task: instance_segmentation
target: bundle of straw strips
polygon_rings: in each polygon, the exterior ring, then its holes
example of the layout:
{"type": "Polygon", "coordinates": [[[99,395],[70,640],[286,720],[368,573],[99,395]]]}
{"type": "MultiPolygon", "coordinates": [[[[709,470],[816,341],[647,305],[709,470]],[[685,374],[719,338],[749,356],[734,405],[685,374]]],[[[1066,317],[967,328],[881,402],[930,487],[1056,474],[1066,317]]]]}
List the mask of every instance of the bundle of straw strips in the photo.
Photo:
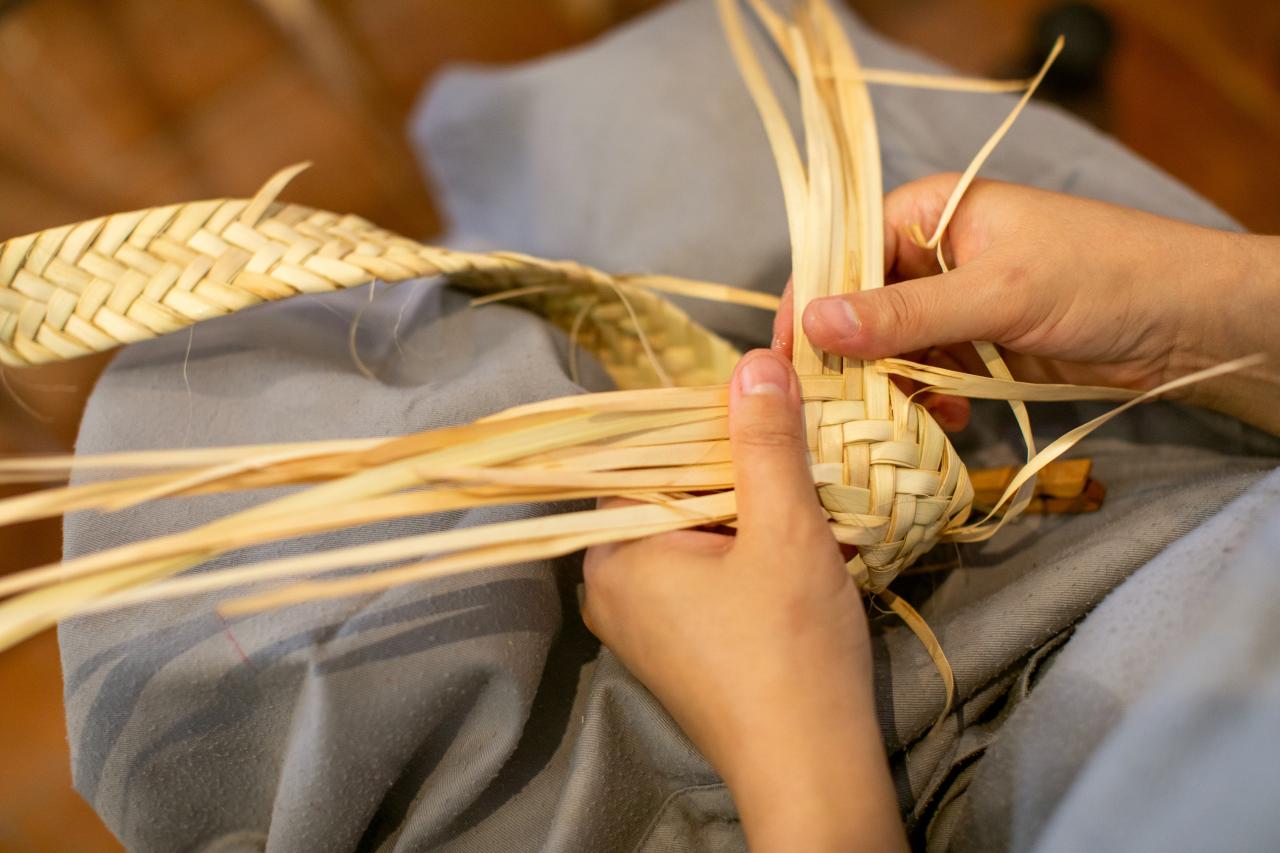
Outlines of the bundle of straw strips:
{"type": "MultiPolygon", "coordinates": [[[[654,276],[611,276],[579,265],[510,254],[471,254],[422,246],[360,220],[276,201],[295,168],[275,176],[254,199],[196,202],[112,216],[7,241],[0,250],[0,361],[18,366],[69,358],[160,335],[270,299],[439,274],[493,298],[509,298],[554,321],[601,360],[623,391],[553,400],[498,413],[472,424],[397,438],[0,461],[0,476],[13,480],[54,480],[75,468],[129,472],[119,479],[55,488],[0,502],[0,524],[82,510],[111,511],[163,498],[290,484],[310,486],[210,524],[0,579],[0,650],[73,614],[254,583],[262,588],[222,605],[231,614],[330,597],[356,595],[446,574],[562,555],[590,546],[703,525],[733,525],[735,505],[726,420],[727,379],[738,353],[664,299],[664,291],[773,308],[775,299],[718,285],[654,276]],[[602,497],[632,497],[636,504],[453,530],[179,577],[185,569],[257,543],[458,508],[602,497]],[[390,561],[395,568],[326,579],[335,570],[390,561]]],[[[816,351],[797,328],[794,364],[800,376],[814,482],[836,539],[857,549],[847,568],[863,589],[883,597],[927,643],[952,695],[950,668],[924,622],[886,587],[900,572],[941,540],[982,540],[1024,509],[1036,473],[1108,417],[1166,390],[1242,366],[1227,364],[1141,395],[1110,388],[1020,384],[1012,379],[994,346],[977,343],[992,376],[973,376],[892,359],[867,363],[816,351]],[[1028,462],[984,518],[970,522],[973,494],[966,468],[931,415],[893,383],[899,375],[941,392],[1010,401],[1028,447],[1028,462]],[[1024,400],[1129,399],[1124,406],[1035,453],[1024,400]]],[[[984,160],[1026,103],[1062,44],[1032,81],[1004,84],[865,70],[825,0],[803,0],[793,20],[784,20],[760,0],[749,0],[765,31],[794,73],[803,115],[803,152],[760,65],[737,0],[717,0],[730,46],[764,123],[782,181],[790,231],[797,307],[816,297],[884,287],[881,169],[868,83],[992,91],[1023,88],[1024,97],[961,178],[934,235],[919,241],[938,250],[955,207],[984,160]]]]}

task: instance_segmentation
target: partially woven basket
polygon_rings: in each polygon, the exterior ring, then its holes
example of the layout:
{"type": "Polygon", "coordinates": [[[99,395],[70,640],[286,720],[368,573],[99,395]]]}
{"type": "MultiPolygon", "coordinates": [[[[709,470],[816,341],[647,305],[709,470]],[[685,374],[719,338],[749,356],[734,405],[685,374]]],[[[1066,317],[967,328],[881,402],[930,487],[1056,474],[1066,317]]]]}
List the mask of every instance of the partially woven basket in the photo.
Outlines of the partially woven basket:
{"type": "Polygon", "coordinates": [[[443,275],[479,293],[506,293],[558,325],[599,358],[621,388],[642,388],[667,384],[698,385],[724,381],[737,357],[736,351],[718,336],[692,322],[683,311],[654,292],[653,288],[698,289],[698,284],[660,276],[611,276],[572,262],[553,262],[513,253],[476,254],[427,246],[376,227],[361,218],[275,202],[275,197],[304,166],[294,166],[271,178],[254,199],[218,199],[121,213],[8,240],[0,244],[0,363],[18,367],[74,358],[177,331],[192,324],[276,300],[358,286],[443,275]]]}
{"type": "MultiPolygon", "coordinates": [[[[515,300],[557,324],[599,359],[621,389],[637,389],[669,384],[692,387],[725,382],[739,354],[730,344],[695,322],[645,283],[679,287],[678,280],[639,276],[618,278],[571,262],[554,262],[513,254],[475,254],[426,246],[376,227],[361,219],[273,201],[294,169],[271,180],[256,198],[212,200],[118,214],[5,241],[0,247],[0,360],[16,367],[72,358],[178,331],[196,322],[297,295],[442,274],[478,293],[513,293],[515,300]]],[[[815,480],[839,541],[860,547],[851,568],[868,589],[879,591],[906,565],[933,546],[945,529],[966,519],[973,497],[965,469],[938,425],[921,406],[909,402],[887,374],[853,365],[824,371],[806,382],[806,419],[815,480]]]]}

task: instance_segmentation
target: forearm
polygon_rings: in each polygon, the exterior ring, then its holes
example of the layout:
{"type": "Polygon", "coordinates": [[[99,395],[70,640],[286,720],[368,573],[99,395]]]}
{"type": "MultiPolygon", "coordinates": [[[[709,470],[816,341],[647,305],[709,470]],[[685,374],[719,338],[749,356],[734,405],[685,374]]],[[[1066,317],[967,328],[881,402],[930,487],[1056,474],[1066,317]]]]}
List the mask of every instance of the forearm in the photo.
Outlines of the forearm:
{"type": "Polygon", "coordinates": [[[1209,254],[1205,263],[1197,265],[1198,273],[1217,285],[1206,288],[1204,279],[1195,284],[1206,298],[1188,301],[1181,336],[1183,340],[1170,359],[1170,374],[1179,375],[1258,352],[1266,356],[1264,363],[1195,387],[1189,392],[1187,401],[1231,415],[1275,435],[1280,435],[1280,237],[1230,234],[1219,237],[1218,255],[1209,254]]]}
{"type": "Polygon", "coordinates": [[[867,694],[851,699],[858,707],[841,708],[834,716],[829,708],[817,709],[813,715],[804,712],[803,703],[780,703],[777,718],[756,727],[755,736],[741,745],[722,771],[733,795],[752,851],[900,851],[908,848],[868,685],[867,694]],[[827,721],[819,726],[807,722],[810,716],[827,721]]]}

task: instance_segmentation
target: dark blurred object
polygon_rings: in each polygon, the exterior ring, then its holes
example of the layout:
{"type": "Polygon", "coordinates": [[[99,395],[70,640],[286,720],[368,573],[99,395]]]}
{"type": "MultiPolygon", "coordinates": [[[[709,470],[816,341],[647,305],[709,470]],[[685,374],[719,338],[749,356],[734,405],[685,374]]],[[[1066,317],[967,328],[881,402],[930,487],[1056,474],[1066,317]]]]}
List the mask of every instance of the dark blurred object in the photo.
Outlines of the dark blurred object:
{"type": "Polygon", "coordinates": [[[1044,97],[1072,111],[1104,130],[1109,126],[1107,103],[1106,76],[1115,40],[1114,28],[1107,14],[1096,6],[1085,3],[1066,3],[1046,9],[1035,19],[1029,41],[1029,49],[1013,76],[1030,77],[1040,67],[1059,36],[1065,37],[1065,45],[1040,90],[1044,97]]]}
{"type": "Polygon", "coordinates": [[[1039,67],[1059,35],[1065,37],[1065,45],[1042,89],[1049,97],[1070,98],[1096,93],[1104,85],[1106,68],[1115,39],[1114,29],[1107,15],[1097,7],[1084,3],[1068,3],[1048,9],[1036,19],[1029,54],[1025,65],[1028,75],[1039,67]]]}

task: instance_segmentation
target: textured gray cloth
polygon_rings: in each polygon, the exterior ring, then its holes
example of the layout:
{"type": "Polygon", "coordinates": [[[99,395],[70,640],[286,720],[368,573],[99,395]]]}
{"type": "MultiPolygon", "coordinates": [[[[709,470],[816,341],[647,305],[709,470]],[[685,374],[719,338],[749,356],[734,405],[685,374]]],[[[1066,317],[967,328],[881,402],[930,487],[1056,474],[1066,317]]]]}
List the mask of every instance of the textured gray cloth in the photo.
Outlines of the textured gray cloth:
{"type": "Polygon", "coordinates": [[[951,845],[961,849],[1067,851],[1118,849],[1131,851],[1276,849],[1280,831],[1270,805],[1280,784],[1280,766],[1268,737],[1280,724],[1280,579],[1275,556],[1280,540],[1275,511],[1280,504],[1280,472],[1273,472],[1201,527],[1169,547],[1114,592],[1088,617],[1061,651],[1027,703],[1009,718],[973,775],[966,795],[951,802],[941,824],[958,823],[951,845]]]}
{"type": "Polygon", "coordinates": [[[1114,715],[1114,706],[1132,704],[1112,728],[1078,729],[1081,744],[1107,737],[1054,812],[1036,849],[1049,853],[1120,848],[1137,853],[1178,850],[1252,851],[1280,849],[1280,824],[1274,810],[1280,770],[1273,739],[1280,726],[1280,577],[1277,567],[1280,533],[1275,511],[1280,502],[1280,473],[1274,472],[1195,535],[1189,536],[1119,589],[1082,627],[1078,651],[1075,640],[1064,649],[1061,673],[1056,666],[1045,678],[1046,693],[1022,720],[999,759],[1006,761],[1039,735],[1052,738],[1070,730],[1059,723],[1052,730],[1032,731],[1053,715],[1053,701],[1065,690],[1084,694],[1101,720],[1114,715]],[[1121,642],[1128,651],[1103,667],[1088,666],[1088,660],[1121,642]]]}
{"type": "MultiPolygon", "coordinates": [[[[575,560],[506,568],[222,623],[206,597],[74,620],[60,629],[75,784],[132,850],[549,850],[741,850],[744,844],[731,801],[716,776],[645,689],[589,638],[575,612],[575,560]]],[[[761,129],[720,35],[710,2],[685,0],[582,50],[508,71],[455,71],[437,85],[413,130],[462,242],[572,258],[617,271],[655,270],[777,291],[786,276],[788,254],[780,191],[761,129]]],[[[918,837],[971,850],[986,842],[968,828],[987,819],[1011,822],[999,799],[1019,796],[1006,771],[992,771],[990,808],[970,792],[987,748],[1033,686],[1034,676],[1078,620],[1113,588],[1244,492],[1274,463],[1276,445],[1225,419],[1161,404],[1122,417],[1083,446],[1111,491],[1104,511],[1088,517],[1026,520],[986,546],[939,554],[963,567],[903,586],[931,620],[956,668],[963,713],[924,738],[942,698],[937,677],[914,637],[889,620],[876,625],[880,715],[906,816],[918,837]]],[[[499,305],[470,311],[463,298],[433,282],[376,293],[361,322],[360,351],[379,379],[362,377],[347,355],[346,334],[367,293],[299,299],[196,328],[184,384],[185,335],[129,348],[100,380],[83,422],[79,451],[399,434],[464,421],[524,401],[571,393],[563,338],[536,318],[499,305]]],[[[1032,107],[985,172],[1226,227],[1229,220],[1159,172],[1055,110],[1032,107]]],[[[1010,106],[1005,98],[876,91],[888,186],[964,163],[1010,106]]],[[[197,524],[264,499],[258,494],[167,502],[107,516],[77,515],[66,523],[67,553],[74,555],[197,524]]],[[[501,508],[398,522],[235,553],[215,565],[528,514],[533,510],[501,508]]],[[[992,406],[959,444],[973,464],[1014,461],[1017,448],[1002,412],[992,406]]],[[[746,344],[766,342],[769,318],[720,305],[688,304],[705,323],[746,344]]],[[[867,63],[904,69],[928,66],[853,26],[867,63]]],[[[1046,788],[1033,818],[991,835],[1019,845],[1048,824],[1059,794],[1046,788]]],[[[1050,436],[1088,417],[1091,407],[1045,407],[1038,426],[1050,436]]],[[[1089,754],[1068,745],[1058,754],[1064,787],[1089,754]]]]}

